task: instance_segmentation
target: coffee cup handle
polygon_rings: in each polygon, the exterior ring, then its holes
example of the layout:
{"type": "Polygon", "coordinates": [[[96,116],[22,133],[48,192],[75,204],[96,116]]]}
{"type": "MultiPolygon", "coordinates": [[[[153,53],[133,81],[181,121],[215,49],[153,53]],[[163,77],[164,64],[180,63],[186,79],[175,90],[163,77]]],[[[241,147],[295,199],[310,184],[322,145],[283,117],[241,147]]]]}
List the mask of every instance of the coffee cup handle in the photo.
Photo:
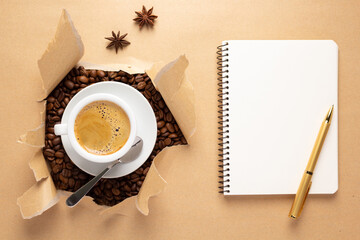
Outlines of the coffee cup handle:
{"type": "Polygon", "coordinates": [[[55,135],[67,135],[68,133],[68,128],[67,124],[58,124],[54,126],[54,131],[55,135]]]}

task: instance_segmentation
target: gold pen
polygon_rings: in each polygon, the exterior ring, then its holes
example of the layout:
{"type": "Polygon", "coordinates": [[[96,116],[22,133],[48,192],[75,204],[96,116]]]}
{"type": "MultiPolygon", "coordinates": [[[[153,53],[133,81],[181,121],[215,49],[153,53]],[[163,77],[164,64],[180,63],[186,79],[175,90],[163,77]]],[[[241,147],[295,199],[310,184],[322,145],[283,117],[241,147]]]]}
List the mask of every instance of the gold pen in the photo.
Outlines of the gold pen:
{"type": "Polygon", "coordinates": [[[321,126],[318,134],[306,168],[304,173],[299,187],[294,200],[293,204],[289,213],[289,217],[296,219],[296,218],[300,217],[304,204],[309,192],[312,183],[311,180],[318,158],[326,136],[331,123],[333,113],[334,105],[332,105],[327,114],[321,126]]]}

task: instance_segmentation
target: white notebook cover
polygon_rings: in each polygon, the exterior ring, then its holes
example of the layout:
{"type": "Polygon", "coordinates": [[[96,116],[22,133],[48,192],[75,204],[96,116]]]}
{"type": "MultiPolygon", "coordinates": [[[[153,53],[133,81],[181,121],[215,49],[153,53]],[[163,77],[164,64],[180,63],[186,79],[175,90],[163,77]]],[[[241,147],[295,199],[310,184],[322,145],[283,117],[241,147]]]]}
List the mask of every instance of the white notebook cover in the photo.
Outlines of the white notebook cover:
{"type": "Polygon", "coordinates": [[[330,106],[334,103],[334,115],[314,172],[310,193],[323,194],[334,194],[338,188],[338,48],[335,42],[330,40],[233,40],[224,42],[229,44],[222,49],[228,48],[228,61],[222,65],[228,64],[229,73],[222,74],[229,76],[229,142],[229,175],[229,192],[224,192],[227,195],[295,194],[306,166],[321,124],[330,106]]]}

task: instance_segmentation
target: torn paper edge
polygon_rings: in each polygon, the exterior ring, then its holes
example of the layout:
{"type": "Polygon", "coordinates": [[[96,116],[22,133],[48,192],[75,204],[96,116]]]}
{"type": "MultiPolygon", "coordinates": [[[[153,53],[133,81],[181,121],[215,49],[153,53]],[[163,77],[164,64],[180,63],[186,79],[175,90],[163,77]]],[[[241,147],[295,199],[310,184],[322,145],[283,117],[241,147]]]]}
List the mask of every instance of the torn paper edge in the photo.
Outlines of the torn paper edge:
{"type": "Polygon", "coordinates": [[[44,99],[57,85],[68,73],[78,62],[84,54],[84,46],[81,40],[80,36],[75,28],[70,16],[67,11],[63,9],[57,28],[54,38],[52,39],[47,48],[42,56],[38,61],[38,65],[42,79],[43,83],[43,88],[44,92],[40,99],[44,99]]]}

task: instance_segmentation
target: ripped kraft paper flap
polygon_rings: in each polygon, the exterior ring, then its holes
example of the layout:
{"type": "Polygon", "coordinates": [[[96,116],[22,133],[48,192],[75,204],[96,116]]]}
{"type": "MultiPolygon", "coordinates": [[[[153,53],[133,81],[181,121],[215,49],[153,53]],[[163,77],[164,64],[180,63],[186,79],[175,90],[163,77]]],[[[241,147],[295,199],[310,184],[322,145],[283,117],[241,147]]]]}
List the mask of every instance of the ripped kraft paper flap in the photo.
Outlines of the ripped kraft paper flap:
{"type": "Polygon", "coordinates": [[[84,47],[80,37],[75,28],[67,11],[63,10],[58,24],[56,33],[54,38],[49,44],[47,49],[42,56],[40,60],[38,60],[38,65],[43,82],[44,95],[40,97],[42,99],[46,98],[49,94],[66,75],[77,63],[80,60],[84,53],[84,47]]]}
{"type": "MultiPolygon", "coordinates": [[[[134,58],[128,58],[126,64],[99,65],[83,62],[81,63],[85,68],[109,71],[117,71],[121,70],[131,74],[148,72],[147,73],[160,93],[176,120],[188,142],[191,143],[191,137],[195,130],[195,122],[194,95],[192,86],[185,76],[185,71],[188,65],[188,62],[185,56],[181,56],[170,63],[165,65],[158,63],[155,64],[138,60],[134,58]]],[[[63,10],[54,39],[51,42],[42,57],[38,62],[39,68],[43,82],[44,91],[44,95],[38,98],[43,100],[59,83],[66,75],[79,61],[83,54],[84,50],[83,43],[72,22],[68,13],[63,10]]],[[[35,153],[29,164],[34,173],[35,178],[37,182],[17,200],[17,204],[19,205],[23,218],[28,219],[41,214],[59,201],[59,196],[64,195],[64,192],[56,189],[50,174],[48,166],[42,153],[42,147],[44,146],[45,132],[45,113],[46,101],[44,101],[44,110],[42,113],[42,121],[39,127],[21,136],[18,142],[29,145],[35,148],[35,153]]],[[[130,215],[131,209],[136,206],[139,211],[145,215],[149,214],[148,202],[150,197],[154,196],[160,193],[164,190],[166,183],[156,168],[157,164],[165,164],[170,159],[166,159],[166,152],[171,149],[165,148],[155,157],[138,195],[126,199],[120,203],[112,207],[104,207],[97,205],[88,196],[78,204],[84,207],[89,207],[93,209],[100,209],[101,214],[113,214],[130,215]]],[[[66,195],[70,194],[65,192],[66,195]]]]}

